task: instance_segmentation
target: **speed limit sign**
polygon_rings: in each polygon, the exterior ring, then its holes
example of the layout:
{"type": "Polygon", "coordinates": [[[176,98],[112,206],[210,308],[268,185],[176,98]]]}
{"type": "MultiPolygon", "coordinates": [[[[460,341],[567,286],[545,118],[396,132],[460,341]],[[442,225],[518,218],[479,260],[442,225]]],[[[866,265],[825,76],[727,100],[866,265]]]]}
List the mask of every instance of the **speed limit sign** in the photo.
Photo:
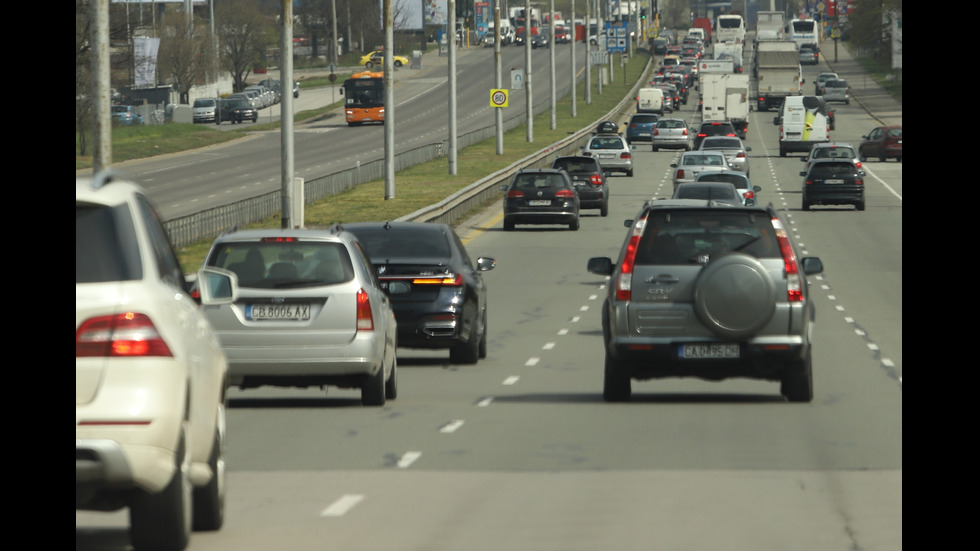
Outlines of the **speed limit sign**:
{"type": "Polygon", "coordinates": [[[508,107],[508,89],[492,89],[490,92],[490,107],[501,108],[508,107]]]}

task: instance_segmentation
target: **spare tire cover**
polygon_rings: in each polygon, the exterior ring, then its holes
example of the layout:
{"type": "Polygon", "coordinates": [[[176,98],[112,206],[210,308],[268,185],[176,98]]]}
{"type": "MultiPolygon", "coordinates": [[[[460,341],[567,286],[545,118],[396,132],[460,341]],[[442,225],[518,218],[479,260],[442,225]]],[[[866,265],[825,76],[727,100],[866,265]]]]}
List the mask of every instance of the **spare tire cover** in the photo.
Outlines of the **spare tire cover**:
{"type": "Polygon", "coordinates": [[[759,261],[751,256],[739,253],[733,253],[722,256],[706,265],[699,277],[695,290],[695,310],[702,323],[719,336],[727,338],[742,338],[752,335],[768,323],[775,309],[776,287],[769,273],[759,261]]]}

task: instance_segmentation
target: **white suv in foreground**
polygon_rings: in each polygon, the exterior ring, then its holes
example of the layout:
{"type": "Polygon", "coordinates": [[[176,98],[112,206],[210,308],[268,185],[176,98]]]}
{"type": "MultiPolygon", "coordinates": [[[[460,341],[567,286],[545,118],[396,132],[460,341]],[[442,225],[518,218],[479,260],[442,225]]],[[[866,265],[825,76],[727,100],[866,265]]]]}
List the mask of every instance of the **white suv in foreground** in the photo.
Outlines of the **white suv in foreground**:
{"type": "MultiPolygon", "coordinates": [[[[183,550],[188,544],[190,530],[217,530],[223,525],[225,492],[224,475],[226,360],[215,334],[195,301],[160,221],[141,188],[106,171],[91,178],[76,178],[76,510],[113,511],[129,507],[131,543],[135,549],[183,550]]],[[[231,302],[237,294],[237,278],[229,272],[211,269],[198,273],[203,305],[231,302]]]]}

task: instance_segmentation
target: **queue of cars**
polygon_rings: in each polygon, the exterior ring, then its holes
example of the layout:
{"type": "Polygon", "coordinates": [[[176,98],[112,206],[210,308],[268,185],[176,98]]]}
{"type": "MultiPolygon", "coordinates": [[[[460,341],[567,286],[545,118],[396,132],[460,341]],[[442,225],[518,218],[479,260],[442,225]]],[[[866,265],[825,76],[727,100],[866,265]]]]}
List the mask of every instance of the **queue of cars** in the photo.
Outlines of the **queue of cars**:
{"type": "MultiPolygon", "coordinates": [[[[259,110],[281,103],[282,93],[281,81],[277,79],[264,79],[258,84],[248,86],[241,92],[218,98],[199,98],[195,100],[192,106],[193,123],[210,123],[221,124],[222,122],[241,123],[248,121],[257,122],[259,110]]],[[[292,93],[294,98],[299,96],[299,84],[294,80],[292,93]]]]}

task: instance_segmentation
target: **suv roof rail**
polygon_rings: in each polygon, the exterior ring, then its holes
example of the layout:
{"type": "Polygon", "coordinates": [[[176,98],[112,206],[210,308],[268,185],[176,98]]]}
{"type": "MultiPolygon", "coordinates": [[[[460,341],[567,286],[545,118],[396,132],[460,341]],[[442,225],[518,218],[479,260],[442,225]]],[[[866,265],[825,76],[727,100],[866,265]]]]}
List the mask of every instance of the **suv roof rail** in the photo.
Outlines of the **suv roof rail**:
{"type": "Polygon", "coordinates": [[[122,173],[111,168],[108,168],[95,173],[92,177],[90,185],[93,190],[97,190],[112,182],[126,179],[122,173]]]}

